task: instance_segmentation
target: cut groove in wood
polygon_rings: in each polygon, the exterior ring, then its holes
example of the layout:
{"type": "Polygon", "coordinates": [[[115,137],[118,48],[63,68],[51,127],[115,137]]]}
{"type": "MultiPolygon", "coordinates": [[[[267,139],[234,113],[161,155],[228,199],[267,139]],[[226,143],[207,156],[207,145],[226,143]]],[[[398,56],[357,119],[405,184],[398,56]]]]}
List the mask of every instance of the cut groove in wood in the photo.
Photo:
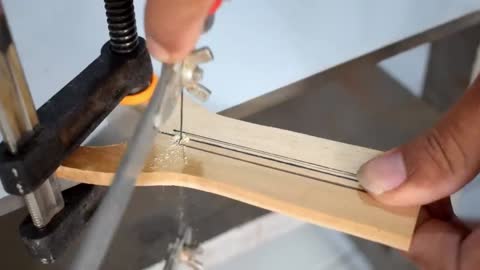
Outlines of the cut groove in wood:
{"type": "MultiPolygon", "coordinates": [[[[142,172],[137,179],[137,186],[179,186],[196,189],[217,194],[316,224],[344,232],[404,250],[409,248],[418,213],[419,207],[398,208],[383,206],[368,195],[355,178],[356,172],[363,163],[380,153],[379,151],[323,139],[284,130],[252,124],[212,114],[185,98],[184,113],[184,134],[190,138],[190,142],[179,145],[173,142],[172,138],[178,134],[179,122],[178,113],[172,115],[157,137],[150,156],[142,172]]],[[[121,144],[103,147],[80,147],[57,171],[58,176],[74,181],[99,185],[109,185],[116,170],[126,146],[121,144]]]]}

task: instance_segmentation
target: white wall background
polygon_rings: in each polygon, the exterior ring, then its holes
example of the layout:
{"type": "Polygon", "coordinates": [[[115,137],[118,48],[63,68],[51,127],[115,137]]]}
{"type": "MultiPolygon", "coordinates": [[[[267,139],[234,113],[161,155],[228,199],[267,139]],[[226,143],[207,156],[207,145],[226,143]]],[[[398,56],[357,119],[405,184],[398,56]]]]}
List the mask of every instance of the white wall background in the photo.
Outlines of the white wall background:
{"type": "MultiPolygon", "coordinates": [[[[366,0],[340,0],[327,2],[311,0],[301,1],[281,0],[234,0],[226,3],[218,13],[214,29],[199,43],[211,45],[217,60],[207,66],[205,84],[215,92],[207,106],[216,111],[227,108],[367,53],[386,45],[478,9],[480,2],[475,0],[406,0],[400,1],[366,0]]],[[[3,0],[32,91],[38,106],[42,104],[55,92],[63,86],[98,55],[101,46],[107,39],[103,3],[99,0],[49,0],[47,5],[46,1],[25,0],[3,0]]],[[[419,57],[401,58],[385,63],[384,67],[403,80],[405,84],[419,88],[425,51],[419,50],[419,57]],[[413,63],[403,59],[414,59],[413,63]]],[[[143,36],[143,12],[144,0],[136,1],[139,31],[143,36]]]]}

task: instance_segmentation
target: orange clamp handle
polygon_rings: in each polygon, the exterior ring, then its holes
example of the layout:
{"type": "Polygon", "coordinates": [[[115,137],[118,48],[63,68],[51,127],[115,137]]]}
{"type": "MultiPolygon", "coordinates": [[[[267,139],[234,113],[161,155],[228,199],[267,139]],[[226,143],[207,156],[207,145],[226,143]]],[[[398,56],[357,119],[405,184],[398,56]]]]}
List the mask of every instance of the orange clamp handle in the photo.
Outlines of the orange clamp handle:
{"type": "Polygon", "coordinates": [[[154,74],[153,73],[150,85],[145,89],[138,93],[130,95],[128,95],[122,100],[120,104],[122,105],[129,106],[134,106],[144,104],[148,102],[153,94],[156,86],[158,82],[158,77],[154,74]]]}

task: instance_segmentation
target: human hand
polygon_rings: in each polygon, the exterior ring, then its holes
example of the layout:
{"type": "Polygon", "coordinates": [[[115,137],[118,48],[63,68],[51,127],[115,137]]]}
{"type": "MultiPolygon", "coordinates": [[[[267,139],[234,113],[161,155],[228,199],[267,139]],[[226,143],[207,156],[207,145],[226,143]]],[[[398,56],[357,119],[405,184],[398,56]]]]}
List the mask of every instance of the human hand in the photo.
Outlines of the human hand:
{"type": "Polygon", "coordinates": [[[210,9],[214,3],[214,0],[148,0],[146,5],[145,14],[145,28],[147,44],[149,51],[154,57],[163,62],[171,63],[182,59],[192,51],[203,30],[204,24],[210,9]]]}
{"type": "Polygon", "coordinates": [[[369,161],[358,172],[359,181],[376,199],[385,204],[399,206],[422,205],[431,204],[424,208],[424,216],[417,227],[408,256],[422,269],[458,269],[467,270],[480,269],[480,228],[473,230],[468,230],[454,217],[448,197],[461,188],[477,175],[480,169],[480,78],[477,79],[461,99],[442,119],[434,128],[410,142],[369,161]]]}

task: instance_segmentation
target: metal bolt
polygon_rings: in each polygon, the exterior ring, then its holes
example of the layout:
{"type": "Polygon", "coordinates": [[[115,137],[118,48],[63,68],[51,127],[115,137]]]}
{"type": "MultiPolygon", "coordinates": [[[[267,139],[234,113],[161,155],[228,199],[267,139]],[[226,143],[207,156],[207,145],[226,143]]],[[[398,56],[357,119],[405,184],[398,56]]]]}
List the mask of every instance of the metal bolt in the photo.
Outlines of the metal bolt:
{"type": "Polygon", "coordinates": [[[208,47],[206,47],[194,51],[188,56],[184,59],[182,66],[181,74],[182,78],[181,79],[183,87],[193,96],[204,103],[207,100],[211,93],[209,89],[199,83],[203,78],[203,70],[197,65],[209,62],[213,60],[213,55],[211,51],[208,47]]]}
{"type": "Polygon", "coordinates": [[[133,52],[138,47],[138,36],[136,26],[134,7],[134,0],[104,0],[110,39],[110,46],[113,51],[120,54],[125,54],[133,52]]]}
{"type": "Polygon", "coordinates": [[[211,94],[211,91],[207,88],[204,86],[200,84],[195,84],[190,87],[186,87],[187,92],[188,92],[196,98],[202,102],[204,102],[208,99],[211,94]]]}
{"type": "Polygon", "coordinates": [[[200,82],[203,78],[203,70],[199,67],[198,66],[196,67],[195,68],[192,73],[192,80],[196,82],[200,82]]]}
{"type": "Polygon", "coordinates": [[[16,187],[20,194],[23,194],[24,192],[23,188],[21,184],[17,183],[16,186],[16,187]]]}

